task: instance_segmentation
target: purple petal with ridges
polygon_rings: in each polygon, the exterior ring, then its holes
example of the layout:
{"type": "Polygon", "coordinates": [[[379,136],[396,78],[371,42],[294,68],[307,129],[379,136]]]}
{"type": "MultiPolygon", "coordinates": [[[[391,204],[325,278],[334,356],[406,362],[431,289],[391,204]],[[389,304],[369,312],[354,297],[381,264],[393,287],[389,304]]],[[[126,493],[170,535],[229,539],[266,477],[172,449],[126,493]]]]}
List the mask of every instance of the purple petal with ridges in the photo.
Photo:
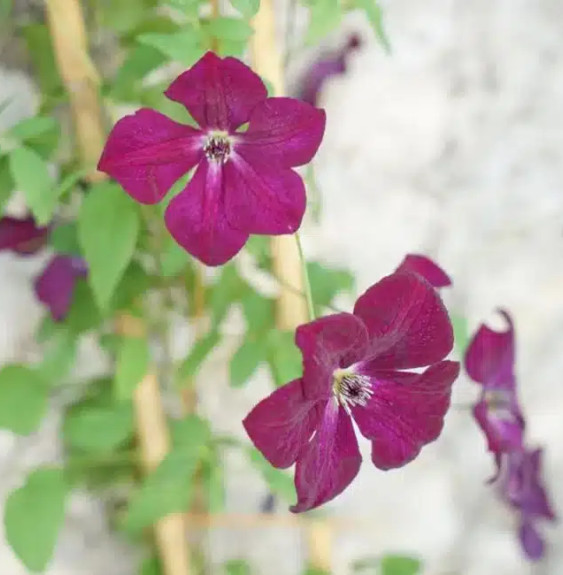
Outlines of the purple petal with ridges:
{"type": "Polygon", "coordinates": [[[432,288],[428,282],[416,274],[408,272],[399,272],[386,277],[370,288],[358,299],[354,308],[354,314],[363,320],[369,332],[371,343],[369,355],[373,369],[403,369],[421,367],[440,361],[450,352],[453,346],[453,329],[447,312],[436,290],[432,288]]]}
{"type": "Polygon", "coordinates": [[[133,115],[126,116],[118,121],[110,133],[97,168],[118,181],[127,193],[137,201],[144,204],[152,204],[160,202],[176,181],[194,167],[203,158],[203,146],[204,136],[200,131],[188,126],[176,123],[158,112],[148,109],[141,109],[133,115]]]}
{"type": "Polygon", "coordinates": [[[516,383],[514,373],[515,351],[515,338],[513,322],[509,314],[503,310],[498,310],[507,322],[508,330],[500,332],[493,330],[486,325],[482,324],[471,341],[465,353],[464,365],[469,376],[475,381],[488,387],[510,388],[514,389],[516,383]]]}
{"type": "Polygon", "coordinates": [[[444,270],[428,257],[417,254],[408,254],[397,268],[396,272],[405,271],[419,274],[431,284],[435,288],[440,288],[452,285],[451,280],[444,270]]]}
{"type": "Polygon", "coordinates": [[[532,521],[528,519],[524,519],[520,525],[518,535],[522,548],[529,559],[533,561],[539,561],[544,555],[545,546],[540,534],[532,521]]]}
{"type": "Polygon", "coordinates": [[[51,315],[55,321],[62,321],[66,316],[71,305],[75,284],[78,279],[87,275],[87,269],[83,260],[75,257],[63,255],[58,255],[52,259],[37,279],[35,283],[35,291],[38,299],[49,308],[51,315]]]}
{"type": "Polygon", "coordinates": [[[402,466],[414,459],[425,445],[438,437],[442,430],[444,418],[450,403],[451,387],[459,373],[459,362],[444,361],[430,367],[422,374],[399,372],[394,374],[389,372],[380,373],[372,371],[359,364],[360,373],[371,376],[373,394],[366,407],[358,406],[352,407],[352,414],[362,434],[372,441],[372,460],[375,466],[385,470],[402,466]]]}
{"type": "Polygon", "coordinates": [[[518,410],[507,407],[496,408],[490,405],[486,399],[482,399],[473,407],[473,415],[484,433],[487,441],[489,451],[495,453],[499,453],[515,449],[523,449],[523,444],[524,420],[518,410]]]}
{"type": "Polygon", "coordinates": [[[332,394],[332,374],[335,369],[347,367],[359,360],[364,356],[368,344],[367,331],[361,320],[351,314],[341,313],[327,316],[300,326],[296,330],[295,341],[303,356],[303,384],[306,397],[313,399],[320,397],[327,398],[332,394]]]}
{"type": "Polygon", "coordinates": [[[322,409],[318,404],[305,398],[301,380],[297,379],[277,389],[269,396],[256,405],[243,421],[246,432],[256,447],[273,466],[279,468],[287,468],[295,462],[301,449],[307,444],[318,424],[322,409]]]}
{"type": "Polygon", "coordinates": [[[248,121],[251,113],[258,103],[267,98],[267,90],[259,76],[239,60],[230,57],[222,59],[209,51],[193,66],[177,78],[164,93],[168,98],[184,105],[202,128],[232,131],[248,121]]]}
{"type": "Polygon", "coordinates": [[[22,218],[22,219],[6,216],[0,219],[0,251],[7,250],[12,251],[21,255],[30,255],[35,253],[45,246],[50,231],[50,227],[42,227],[38,226],[32,217],[22,218]]]}
{"type": "Polygon", "coordinates": [[[203,160],[185,189],[172,199],[165,213],[166,226],[174,238],[184,249],[207,265],[214,266],[224,264],[237,254],[247,241],[250,235],[232,227],[225,215],[222,165],[203,160]]]}
{"type": "Polygon", "coordinates": [[[331,400],[327,402],[321,422],[314,437],[303,449],[297,460],[295,472],[295,484],[298,497],[298,503],[290,508],[293,512],[303,512],[319,506],[331,500],[339,494],[350,484],[357,474],[360,468],[362,460],[350,417],[344,410],[336,405],[335,401],[331,400]]]}
{"type": "Polygon", "coordinates": [[[225,208],[228,220],[234,228],[253,234],[278,235],[294,233],[300,226],[306,207],[305,187],[300,176],[291,169],[282,168],[274,169],[261,167],[257,169],[239,156],[227,162],[224,167],[225,185],[225,208]]]}
{"type": "Polygon", "coordinates": [[[320,145],[324,134],[326,119],[325,112],[306,103],[292,98],[268,98],[257,106],[251,115],[248,130],[243,133],[237,135],[236,152],[241,155],[258,170],[274,166],[293,167],[306,164],[312,160],[320,145]]]}

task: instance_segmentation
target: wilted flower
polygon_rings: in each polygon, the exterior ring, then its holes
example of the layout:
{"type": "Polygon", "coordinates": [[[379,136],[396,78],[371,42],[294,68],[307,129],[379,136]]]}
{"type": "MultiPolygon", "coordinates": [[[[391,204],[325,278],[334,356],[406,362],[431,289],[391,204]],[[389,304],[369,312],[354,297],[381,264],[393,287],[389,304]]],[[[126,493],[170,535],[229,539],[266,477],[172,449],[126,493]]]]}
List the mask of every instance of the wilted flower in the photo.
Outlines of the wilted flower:
{"type": "Polygon", "coordinates": [[[347,68],[347,58],[351,52],[361,46],[361,40],[358,35],[354,34],[349,37],[345,45],[339,50],[331,54],[323,54],[312,63],[301,77],[297,90],[296,96],[300,99],[313,105],[318,105],[318,100],[325,82],[334,76],[344,74],[347,68]]]}
{"type": "Polygon", "coordinates": [[[220,58],[209,51],[191,68],[176,79],[165,93],[168,98],[184,105],[199,125],[200,129],[177,123],[152,109],[143,109],[121,119],[113,128],[99,163],[99,169],[116,179],[133,198],[146,205],[160,202],[178,179],[196,166],[195,172],[185,189],[172,199],[165,213],[166,225],[176,241],[190,253],[208,265],[220,265],[232,258],[245,244],[250,234],[276,235],[293,233],[299,228],[306,206],[305,188],[302,179],[292,168],[310,162],[321,143],[325,125],[325,113],[308,104],[291,98],[268,98],[266,88],[259,76],[236,58],[220,58]],[[248,122],[248,129],[241,129],[248,122]]]}
{"type": "Polygon", "coordinates": [[[523,549],[528,558],[532,560],[538,560],[543,556],[545,545],[537,526],[538,521],[543,519],[553,521],[557,518],[548,499],[545,488],[542,483],[541,476],[542,449],[528,450],[521,449],[502,455],[500,473],[496,484],[502,497],[519,515],[518,535],[523,549]]]}
{"type": "Polygon", "coordinates": [[[296,462],[295,479],[298,501],[292,508],[296,513],[314,508],[334,498],[347,487],[359,471],[361,458],[351,419],[355,419],[361,433],[372,441],[372,461],[380,470],[403,466],[417,456],[423,446],[439,436],[450,400],[451,386],[460,371],[458,362],[442,361],[453,347],[453,331],[448,315],[435,289],[419,275],[408,272],[395,272],[368,289],[356,302],[353,314],[342,313],[321,318],[298,327],[295,340],[303,355],[303,376],[276,390],[253,409],[243,423],[253,442],[274,467],[285,468],[296,462]],[[428,366],[422,373],[403,370],[428,366]]]}
{"type": "Polygon", "coordinates": [[[516,380],[514,372],[515,352],[514,330],[512,319],[505,310],[500,311],[509,328],[505,331],[495,331],[485,325],[481,325],[469,345],[465,355],[465,368],[469,376],[483,387],[480,399],[473,409],[474,416],[486,436],[488,448],[495,456],[498,466],[500,454],[514,450],[521,450],[523,446],[524,419],[518,402],[516,390],[516,380]]]}

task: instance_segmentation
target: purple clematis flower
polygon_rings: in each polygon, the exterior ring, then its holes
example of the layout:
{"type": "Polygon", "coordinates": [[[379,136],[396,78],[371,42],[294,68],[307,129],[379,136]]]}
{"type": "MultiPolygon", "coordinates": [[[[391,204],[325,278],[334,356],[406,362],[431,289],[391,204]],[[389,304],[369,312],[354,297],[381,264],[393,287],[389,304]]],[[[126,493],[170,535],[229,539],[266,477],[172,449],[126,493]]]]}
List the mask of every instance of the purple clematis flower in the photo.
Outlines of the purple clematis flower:
{"type": "Polygon", "coordinates": [[[44,247],[47,241],[51,228],[38,226],[35,221],[31,216],[22,219],[6,216],[0,219],[0,251],[9,250],[21,255],[30,255],[35,253],[44,247]]]}
{"type": "Polygon", "coordinates": [[[50,311],[52,318],[56,321],[62,321],[66,317],[72,302],[72,298],[76,282],[78,279],[86,277],[88,272],[86,263],[82,258],[66,255],[56,255],[48,264],[35,282],[35,292],[39,301],[46,305],[50,311]]]}
{"type": "Polygon", "coordinates": [[[441,288],[453,285],[451,280],[444,270],[428,257],[417,254],[408,254],[400,264],[396,271],[407,271],[421,275],[425,279],[435,288],[441,288]]]}
{"type": "Polygon", "coordinates": [[[508,330],[500,332],[495,331],[485,325],[481,325],[469,345],[465,355],[465,367],[469,376],[483,387],[480,399],[473,409],[474,417],[485,434],[489,449],[495,456],[498,468],[500,454],[511,451],[523,449],[523,435],[525,424],[522,412],[518,402],[516,391],[516,380],[514,372],[515,352],[514,329],[512,319],[506,311],[499,310],[508,325],[508,330]]]}
{"type": "Polygon", "coordinates": [[[303,75],[299,84],[296,97],[315,106],[318,105],[319,97],[325,82],[334,76],[344,74],[347,69],[347,58],[351,52],[355,50],[361,46],[361,40],[358,35],[352,34],[345,45],[338,51],[332,54],[324,54],[313,62],[303,75]]]}
{"type": "Polygon", "coordinates": [[[362,435],[372,440],[372,460],[375,466],[385,470],[402,466],[415,458],[423,446],[439,437],[450,401],[451,387],[459,372],[459,363],[443,360],[453,347],[453,331],[447,312],[436,290],[420,275],[407,272],[395,272],[368,289],[356,302],[353,313],[341,313],[321,318],[299,327],[296,332],[296,343],[303,355],[303,376],[277,389],[253,409],[243,423],[252,441],[274,467],[284,468],[296,463],[295,480],[298,502],[291,509],[295,512],[310,510],[334,498],[348,486],[357,474],[362,460],[352,423],[354,419],[362,435]],[[403,370],[426,367],[422,373],[403,370]]]}
{"type": "Polygon", "coordinates": [[[222,265],[239,252],[251,234],[279,235],[293,233],[299,228],[306,206],[305,188],[302,179],[292,168],[308,163],[314,156],[322,140],[325,124],[325,112],[293,98],[268,98],[266,87],[258,75],[236,58],[220,58],[210,51],[191,68],[179,76],[164,93],[168,98],[184,105],[199,125],[200,129],[177,123],[152,109],[143,109],[123,118],[113,127],[97,168],[116,179],[133,198],[143,204],[153,204],[161,201],[176,181],[195,167],[195,172],[185,189],[172,199],[165,213],[166,226],[176,241],[190,253],[208,265],[222,265]],[[249,127],[244,131],[240,128],[247,123],[249,127]]]}
{"type": "Polygon", "coordinates": [[[556,516],[548,499],[546,491],[541,479],[542,449],[530,450],[523,449],[501,455],[501,470],[496,484],[500,492],[501,497],[519,514],[519,537],[521,545],[527,557],[532,560],[538,560],[542,558],[545,548],[544,542],[537,526],[537,522],[542,519],[556,521],[556,516]]]}

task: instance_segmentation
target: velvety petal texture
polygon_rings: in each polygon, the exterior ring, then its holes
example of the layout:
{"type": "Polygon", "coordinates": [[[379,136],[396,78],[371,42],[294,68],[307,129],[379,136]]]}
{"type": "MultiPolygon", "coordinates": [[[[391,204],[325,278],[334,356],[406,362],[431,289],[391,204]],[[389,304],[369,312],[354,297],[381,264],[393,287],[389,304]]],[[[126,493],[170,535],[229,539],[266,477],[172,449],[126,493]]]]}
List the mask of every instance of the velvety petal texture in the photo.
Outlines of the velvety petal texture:
{"type": "Polygon", "coordinates": [[[56,321],[62,321],[66,316],[71,305],[75,284],[78,279],[87,275],[87,268],[83,259],[64,255],[58,255],[52,259],[38,278],[35,283],[35,290],[37,297],[50,311],[52,318],[56,321]]]}
{"type": "Polygon", "coordinates": [[[209,51],[193,66],[174,81],[165,93],[168,98],[184,105],[199,125],[199,129],[177,123],[156,111],[144,108],[118,121],[111,132],[97,167],[118,181],[128,194],[140,203],[151,204],[160,202],[180,178],[195,169],[186,188],[168,203],[165,219],[170,233],[184,249],[207,265],[214,266],[224,264],[238,253],[251,234],[280,235],[294,233],[300,227],[306,205],[305,187],[302,179],[292,168],[310,162],[319,147],[325,130],[325,112],[303,102],[289,98],[267,98],[267,90],[260,77],[236,58],[221,58],[209,51]]]}
{"type": "Polygon", "coordinates": [[[452,284],[451,280],[444,270],[428,257],[416,254],[408,254],[400,264],[396,271],[404,271],[418,274],[428,281],[434,288],[440,288],[449,286],[452,284]]]}
{"type": "Polygon", "coordinates": [[[352,420],[356,422],[362,434],[372,442],[372,461],[378,468],[386,470],[403,466],[417,456],[422,447],[439,436],[450,401],[451,387],[459,372],[459,363],[444,360],[453,343],[451,324],[437,292],[428,281],[416,273],[401,271],[386,278],[368,290],[356,303],[354,314],[342,313],[327,316],[298,327],[295,340],[303,356],[303,375],[299,383],[292,382],[258,404],[245,421],[245,427],[252,441],[275,466],[284,467],[296,461],[295,482],[298,501],[291,509],[295,512],[311,510],[333,499],[347,487],[359,471],[361,460],[352,420]],[[401,371],[405,366],[427,368],[421,373],[401,371]]]}
{"type": "Polygon", "coordinates": [[[38,226],[32,217],[20,218],[22,219],[7,216],[0,218],[0,251],[7,250],[12,251],[21,255],[30,255],[35,253],[45,246],[50,231],[49,227],[38,226]]]}

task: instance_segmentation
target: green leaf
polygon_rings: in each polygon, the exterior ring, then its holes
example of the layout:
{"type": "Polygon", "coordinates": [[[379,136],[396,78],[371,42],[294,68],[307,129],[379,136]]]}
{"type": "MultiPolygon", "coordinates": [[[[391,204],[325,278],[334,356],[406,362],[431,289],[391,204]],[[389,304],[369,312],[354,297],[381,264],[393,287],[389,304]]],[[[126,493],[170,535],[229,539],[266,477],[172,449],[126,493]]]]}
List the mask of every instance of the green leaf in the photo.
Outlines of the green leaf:
{"type": "Polygon", "coordinates": [[[231,3],[236,10],[242,14],[245,18],[249,19],[253,17],[258,11],[260,7],[260,0],[231,0],[231,3]]]}
{"type": "Polygon", "coordinates": [[[53,468],[39,468],[32,472],[28,477],[24,485],[11,493],[6,502],[4,512],[4,519],[6,539],[18,557],[29,570],[39,573],[45,569],[51,560],[60,529],[63,525],[67,492],[62,470],[53,468]]]}
{"type": "Polygon", "coordinates": [[[212,450],[209,457],[205,459],[201,468],[201,476],[206,502],[206,507],[210,513],[221,513],[225,508],[225,473],[223,464],[216,450],[212,450]]]}
{"type": "Polygon", "coordinates": [[[161,256],[161,276],[165,278],[170,278],[178,276],[182,272],[190,265],[191,259],[187,252],[176,243],[171,236],[167,235],[164,244],[161,256]]]}
{"type": "Polygon", "coordinates": [[[274,301],[253,291],[248,291],[241,300],[245,317],[247,321],[249,333],[250,332],[255,334],[269,330],[274,325],[274,301]]]}
{"type": "Polygon", "coordinates": [[[210,20],[205,27],[205,31],[208,37],[229,42],[247,42],[250,37],[253,33],[253,29],[248,23],[241,19],[225,17],[220,17],[210,20]]]}
{"type": "Polygon", "coordinates": [[[162,575],[162,571],[159,560],[157,556],[153,555],[145,559],[142,564],[138,575],[162,575]]]}
{"type": "Polygon", "coordinates": [[[194,441],[179,448],[174,448],[151,474],[147,476],[139,490],[133,494],[123,527],[132,534],[137,534],[161,518],[171,513],[186,511],[189,507],[192,495],[192,480],[201,456],[202,445],[194,441]]]}
{"type": "Polygon", "coordinates": [[[8,429],[19,434],[26,435],[31,433],[37,429],[46,410],[48,397],[46,385],[36,371],[23,366],[10,365],[0,369],[0,428],[8,429]]]}
{"type": "Polygon", "coordinates": [[[72,368],[76,359],[78,347],[78,341],[76,335],[67,329],[59,328],[47,344],[42,360],[37,367],[38,372],[41,373],[42,378],[52,386],[58,386],[68,374],[72,368]]]}
{"type": "Polygon", "coordinates": [[[76,223],[72,222],[70,223],[63,223],[59,224],[52,229],[49,235],[49,245],[57,252],[63,254],[76,255],[80,255],[80,248],[78,242],[76,223]]]}
{"type": "Polygon", "coordinates": [[[342,292],[353,292],[355,285],[354,277],[348,270],[342,269],[332,269],[324,266],[317,262],[309,262],[307,267],[309,278],[312,288],[312,294],[317,314],[320,315],[324,312],[323,308],[332,304],[335,297],[342,292]]]}
{"type": "Polygon", "coordinates": [[[131,30],[140,24],[150,13],[151,8],[155,4],[150,0],[98,0],[97,7],[100,12],[101,20],[101,24],[106,27],[121,33],[125,33],[131,30]]]}
{"type": "Polygon", "coordinates": [[[330,572],[324,569],[319,568],[311,566],[310,566],[305,570],[303,575],[330,575],[330,572]]]}
{"type": "Polygon", "coordinates": [[[35,151],[25,147],[14,149],[9,155],[10,169],[16,188],[23,192],[28,206],[37,222],[41,225],[48,224],[52,216],[58,200],[57,191],[49,174],[47,164],[35,151]]]}
{"type": "Polygon", "coordinates": [[[205,336],[196,342],[192,349],[180,366],[178,370],[178,380],[179,386],[186,385],[189,381],[197,372],[205,359],[218,343],[220,339],[220,335],[216,330],[212,330],[205,336]]]}
{"type": "Polygon", "coordinates": [[[280,496],[289,503],[295,502],[295,491],[293,479],[284,471],[274,468],[262,455],[259,451],[254,448],[250,448],[249,453],[250,459],[255,468],[259,471],[273,493],[280,496]]]}
{"type": "Polygon", "coordinates": [[[96,452],[108,452],[122,445],[133,437],[134,429],[134,420],[131,405],[117,405],[119,406],[97,407],[79,406],[70,410],[65,419],[63,427],[63,434],[66,444],[73,448],[96,452]]]}
{"type": "Polygon", "coordinates": [[[450,319],[453,327],[455,347],[460,357],[463,357],[470,340],[470,337],[467,318],[463,316],[455,314],[450,314],[450,319]]]}
{"type": "Polygon", "coordinates": [[[249,564],[246,560],[242,559],[233,559],[228,561],[224,563],[225,571],[225,575],[251,575],[251,569],[249,564]]]}
{"type": "Polygon", "coordinates": [[[242,280],[233,264],[229,263],[222,267],[219,278],[210,290],[209,303],[212,319],[212,325],[217,327],[225,317],[230,307],[235,301],[239,300],[248,288],[247,284],[242,280]]]}
{"type": "Polygon", "coordinates": [[[133,311],[136,302],[150,287],[150,278],[140,264],[134,261],[128,267],[113,294],[109,307],[112,311],[133,311]]]}
{"type": "Polygon", "coordinates": [[[269,365],[275,385],[278,387],[287,383],[301,376],[302,372],[302,356],[294,341],[294,333],[290,331],[285,331],[273,330],[267,334],[267,343],[268,349],[267,356],[269,365]]]}
{"type": "Polygon", "coordinates": [[[152,33],[140,35],[137,40],[144,45],[153,47],[169,58],[179,62],[187,67],[191,67],[203,54],[199,32],[193,28],[188,28],[176,33],[166,34],[152,33]]]}
{"type": "Polygon", "coordinates": [[[78,239],[89,268],[88,280],[100,309],[106,308],[133,255],[140,229],[139,213],[136,205],[119,186],[111,183],[104,183],[93,186],[83,203],[78,217],[78,239]]]}
{"type": "Polygon", "coordinates": [[[65,326],[75,334],[78,335],[93,329],[99,325],[102,320],[99,310],[94,300],[94,296],[89,284],[83,279],[78,279],[75,284],[72,301],[69,311],[65,319],[65,326]]]}
{"type": "Polygon", "coordinates": [[[380,567],[381,575],[415,575],[419,574],[422,567],[421,561],[415,558],[397,555],[387,555],[381,559],[381,565],[380,567]]]}
{"type": "Polygon", "coordinates": [[[117,357],[114,390],[117,401],[130,400],[137,385],[148,372],[150,359],[150,352],[147,339],[145,338],[125,337],[122,342],[117,357]]]}
{"type": "Polygon", "coordinates": [[[9,130],[8,134],[23,143],[30,139],[32,139],[51,131],[58,131],[58,124],[54,118],[46,116],[37,116],[32,118],[27,118],[21,121],[9,130]]]}
{"type": "Polygon", "coordinates": [[[355,0],[357,7],[364,11],[378,39],[388,54],[391,53],[391,46],[383,24],[383,17],[382,10],[379,4],[379,0],[355,0]]]}
{"type": "Polygon", "coordinates": [[[342,11],[339,0],[315,0],[311,5],[309,24],[305,41],[309,44],[316,44],[339,26],[342,18],[342,11]]]}
{"type": "Polygon", "coordinates": [[[232,357],[230,363],[230,383],[232,387],[240,387],[246,383],[251,377],[261,362],[266,360],[266,350],[267,352],[266,342],[263,338],[255,339],[247,338],[236,351],[232,357]]]}
{"type": "Polygon", "coordinates": [[[2,214],[5,205],[10,198],[15,187],[9,165],[9,156],[0,157],[0,214],[2,214]]]}
{"type": "Polygon", "coordinates": [[[27,45],[27,53],[31,59],[34,69],[34,78],[38,81],[40,89],[43,95],[52,95],[62,90],[62,83],[58,72],[58,68],[56,64],[49,30],[45,24],[30,24],[23,27],[22,31],[27,45]]]}
{"type": "Polygon", "coordinates": [[[4,19],[7,19],[11,14],[13,7],[13,0],[0,0],[0,17],[4,19]]]}

